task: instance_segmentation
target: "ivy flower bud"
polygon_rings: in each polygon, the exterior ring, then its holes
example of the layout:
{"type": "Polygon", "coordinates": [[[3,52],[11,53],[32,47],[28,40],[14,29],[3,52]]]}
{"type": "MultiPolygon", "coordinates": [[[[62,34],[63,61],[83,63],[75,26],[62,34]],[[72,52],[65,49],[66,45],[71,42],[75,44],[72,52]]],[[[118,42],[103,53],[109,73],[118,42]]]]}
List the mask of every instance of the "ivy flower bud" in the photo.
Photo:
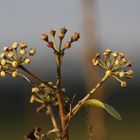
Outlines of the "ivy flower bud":
{"type": "Polygon", "coordinates": [[[19,44],[16,42],[14,42],[12,46],[13,49],[17,49],[19,44]]]}
{"type": "Polygon", "coordinates": [[[5,46],[3,49],[4,52],[8,51],[8,47],[5,46]]]}
{"type": "Polygon", "coordinates": [[[21,55],[25,55],[26,51],[25,49],[21,49],[20,52],[21,55]]]}
{"type": "Polygon", "coordinates": [[[8,48],[8,52],[12,52],[13,50],[13,48],[8,48]]]}
{"type": "Polygon", "coordinates": [[[80,38],[80,34],[76,32],[75,32],[72,37],[72,42],[75,41],[76,41],[80,38]]]}
{"type": "Polygon", "coordinates": [[[52,37],[54,37],[56,32],[55,30],[51,29],[51,31],[49,32],[52,37]]]}
{"type": "Polygon", "coordinates": [[[36,52],[36,50],[37,49],[33,48],[29,50],[29,54],[33,56],[36,52]]]}
{"type": "Polygon", "coordinates": [[[64,45],[64,49],[65,48],[67,49],[71,47],[71,42],[67,41],[64,45]]]}
{"type": "Polygon", "coordinates": [[[120,58],[124,58],[124,54],[122,53],[119,54],[120,58]]]}
{"type": "Polygon", "coordinates": [[[13,52],[9,52],[8,55],[9,58],[11,58],[15,55],[14,54],[13,52]]]}
{"type": "Polygon", "coordinates": [[[32,95],[30,99],[30,103],[33,103],[34,102],[36,98],[35,95],[32,95]]]}
{"type": "Polygon", "coordinates": [[[118,60],[117,60],[114,62],[115,66],[119,66],[120,65],[120,61],[118,60]]]}
{"type": "Polygon", "coordinates": [[[52,48],[54,44],[53,43],[52,41],[49,41],[47,44],[48,47],[51,48],[52,48]]]}
{"type": "Polygon", "coordinates": [[[4,59],[1,60],[1,64],[3,67],[6,63],[6,60],[4,59]]]}
{"type": "Polygon", "coordinates": [[[119,73],[119,77],[121,78],[125,77],[125,72],[123,71],[119,73]]]}
{"type": "Polygon", "coordinates": [[[41,39],[47,42],[48,42],[48,35],[43,33],[41,35],[41,39]]]}
{"type": "Polygon", "coordinates": [[[99,64],[99,61],[97,59],[93,59],[92,62],[94,66],[95,64],[95,66],[99,64]]]}
{"type": "Polygon", "coordinates": [[[0,56],[1,58],[5,58],[5,53],[1,53],[0,56]]]}
{"type": "Polygon", "coordinates": [[[126,87],[127,85],[128,84],[124,81],[121,81],[121,87],[126,87]]]}
{"type": "Polygon", "coordinates": [[[133,76],[134,72],[131,70],[130,70],[125,73],[129,76],[133,76]]]}
{"type": "Polygon", "coordinates": [[[0,74],[1,77],[5,77],[6,75],[5,71],[1,71],[0,74]]]}
{"type": "Polygon", "coordinates": [[[65,34],[61,32],[58,33],[58,38],[61,39],[63,39],[65,34]]]}
{"type": "Polygon", "coordinates": [[[12,77],[14,77],[14,78],[19,76],[19,73],[17,71],[13,71],[15,72],[12,72],[12,77]]]}
{"type": "Polygon", "coordinates": [[[64,27],[60,29],[60,32],[66,34],[67,30],[65,27],[64,27]]]}
{"type": "Polygon", "coordinates": [[[109,53],[105,51],[103,54],[103,56],[107,57],[107,55],[108,57],[110,53],[109,53]]]}
{"type": "Polygon", "coordinates": [[[40,90],[36,87],[33,87],[32,89],[32,93],[38,93],[39,91],[40,90]]]}
{"type": "Polygon", "coordinates": [[[24,62],[26,64],[30,64],[30,62],[31,62],[29,58],[26,58],[24,62]]]}
{"type": "Polygon", "coordinates": [[[112,52],[112,56],[116,57],[115,58],[119,56],[119,53],[118,52],[114,52],[113,54],[112,52]]]}
{"type": "Polygon", "coordinates": [[[16,68],[17,68],[19,64],[18,63],[17,61],[13,61],[12,64],[13,67],[16,68]]]}
{"type": "Polygon", "coordinates": [[[109,54],[112,52],[111,49],[107,49],[106,52],[109,54]]]}
{"type": "Polygon", "coordinates": [[[27,44],[24,42],[22,43],[20,43],[21,50],[22,49],[23,49],[27,48],[27,44]]]}
{"type": "Polygon", "coordinates": [[[122,60],[123,63],[126,63],[127,61],[126,57],[125,59],[124,57],[122,60]]]}

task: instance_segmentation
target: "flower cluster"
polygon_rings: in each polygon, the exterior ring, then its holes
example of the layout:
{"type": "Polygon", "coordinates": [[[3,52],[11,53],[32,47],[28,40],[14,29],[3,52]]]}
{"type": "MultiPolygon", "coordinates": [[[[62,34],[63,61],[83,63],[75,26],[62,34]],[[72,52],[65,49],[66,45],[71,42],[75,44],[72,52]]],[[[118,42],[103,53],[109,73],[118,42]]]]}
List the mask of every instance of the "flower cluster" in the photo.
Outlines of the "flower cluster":
{"type": "MultiPolygon", "coordinates": [[[[55,91],[50,88],[46,85],[42,83],[38,85],[37,85],[32,88],[32,94],[30,99],[30,103],[32,103],[37,102],[42,104],[44,108],[41,108],[41,111],[40,109],[36,111],[40,111],[38,112],[42,111],[42,109],[46,108],[46,105],[52,104],[50,105],[57,106],[58,104],[57,99],[57,95],[55,91]]],[[[65,89],[62,88],[61,91],[63,94],[65,91],[65,89]]],[[[53,86],[53,83],[51,82],[47,83],[53,86]]]]}
{"type": "Polygon", "coordinates": [[[132,63],[129,61],[127,59],[124,55],[125,54],[121,53],[117,52],[118,51],[113,52],[109,49],[107,49],[103,54],[97,53],[96,56],[92,61],[93,65],[97,65],[101,67],[106,70],[106,75],[114,77],[116,80],[120,82],[121,86],[122,87],[126,87],[127,85],[126,81],[120,79],[124,78],[131,79],[133,76],[133,71],[131,70],[127,70],[127,68],[132,66],[132,63]]]}
{"type": "MultiPolygon", "coordinates": [[[[43,33],[41,36],[41,39],[47,42],[47,46],[50,48],[51,48],[56,52],[60,52],[61,50],[62,41],[65,36],[65,35],[67,31],[68,30],[64,27],[62,28],[61,28],[57,36],[60,41],[59,45],[57,47],[56,41],[55,43],[55,39],[56,31],[52,29],[51,31],[50,29],[49,35],[50,33],[50,37],[52,38],[51,42],[48,35],[43,33]]],[[[80,37],[79,33],[75,32],[72,36],[70,40],[71,41],[68,41],[64,43],[64,48],[63,46],[62,51],[64,51],[66,49],[70,48],[72,43],[78,40],[80,37]]]]}
{"type": "Polygon", "coordinates": [[[31,62],[30,57],[31,56],[33,56],[36,52],[35,48],[33,48],[29,50],[27,49],[28,47],[26,43],[20,43],[20,44],[16,42],[14,42],[11,47],[5,47],[4,46],[3,51],[0,55],[1,60],[0,61],[0,75],[1,77],[5,77],[7,73],[8,74],[12,74],[13,77],[17,77],[19,75],[18,70],[18,69],[21,65],[28,64],[31,62]]]}

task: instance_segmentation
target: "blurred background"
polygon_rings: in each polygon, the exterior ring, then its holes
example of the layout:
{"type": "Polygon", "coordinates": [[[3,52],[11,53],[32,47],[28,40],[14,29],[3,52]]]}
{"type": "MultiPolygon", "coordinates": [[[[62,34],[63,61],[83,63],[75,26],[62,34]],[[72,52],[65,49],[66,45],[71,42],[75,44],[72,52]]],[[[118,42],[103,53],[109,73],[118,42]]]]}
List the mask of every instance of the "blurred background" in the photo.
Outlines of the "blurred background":
{"type": "MultiPolygon", "coordinates": [[[[1,51],[3,46],[9,46],[14,42],[27,42],[29,46],[37,48],[37,53],[29,67],[32,71],[41,77],[50,81],[55,79],[55,67],[54,58],[51,52],[40,38],[40,33],[47,33],[52,28],[58,30],[64,26],[68,29],[66,40],[69,40],[70,36],[75,32],[80,32],[81,37],[79,42],[75,43],[72,48],[67,51],[63,63],[63,84],[68,94],[72,97],[72,95],[77,94],[77,100],[81,98],[90,88],[100,80],[103,74],[101,70],[96,71],[97,69],[90,64],[91,60],[98,51],[103,51],[108,48],[122,52],[124,52],[128,58],[134,62],[133,67],[135,74],[133,79],[128,82],[128,87],[121,90],[119,83],[113,79],[109,79],[102,89],[94,96],[112,105],[119,111],[123,118],[123,121],[118,121],[111,117],[106,112],[92,107],[87,115],[85,110],[81,111],[71,123],[70,132],[70,138],[73,140],[84,140],[88,139],[87,117],[88,119],[88,124],[93,125],[93,140],[133,140],[140,140],[140,101],[139,88],[138,88],[140,80],[139,74],[140,68],[139,58],[140,48],[140,15],[140,1],[138,0],[83,0],[63,0],[59,1],[49,0],[42,0],[38,1],[32,0],[11,0],[0,0],[0,41],[1,51]]],[[[50,126],[50,123],[45,115],[36,113],[35,110],[36,105],[29,103],[31,92],[29,85],[20,79],[14,79],[10,77],[0,78],[0,137],[4,140],[22,140],[24,135],[25,135],[35,126],[40,126],[45,130],[46,127],[50,126]]]]}

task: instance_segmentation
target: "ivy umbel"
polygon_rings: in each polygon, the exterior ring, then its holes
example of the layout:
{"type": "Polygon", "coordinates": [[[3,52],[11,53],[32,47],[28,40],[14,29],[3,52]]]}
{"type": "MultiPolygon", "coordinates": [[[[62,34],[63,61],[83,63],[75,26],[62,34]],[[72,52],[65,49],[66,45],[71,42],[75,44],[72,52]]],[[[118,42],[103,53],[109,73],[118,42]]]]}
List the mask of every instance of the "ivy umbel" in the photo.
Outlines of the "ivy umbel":
{"type": "Polygon", "coordinates": [[[43,112],[47,114],[50,118],[52,123],[52,128],[48,131],[44,133],[39,127],[34,127],[24,139],[31,140],[49,140],[53,139],[58,140],[69,140],[69,123],[71,120],[80,109],[85,106],[96,106],[104,109],[110,114],[117,119],[121,120],[120,114],[111,106],[96,99],[91,99],[92,96],[101,86],[109,77],[113,77],[120,83],[121,87],[126,87],[127,85],[125,78],[130,80],[133,76],[133,71],[128,68],[132,65],[130,61],[125,57],[123,53],[116,52],[112,52],[109,48],[103,54],[97,53],[95,57],[92,61],[93,65],[101,67],[105,70],[105,75],[97,85],[92,89],[75,105],[73,105],[73,101],[69,99],[64,88],[62,88],[62,75],[61,71],[62,61],[65,54],[66,50],[71,48],[72,44],[77,41],[80,37],[79,33],[75,32],[68,41],[63,43],[63,39],[67,31],[67,29],[63,27],[60,30],[57,35],[58,41],[58,45],[55,40],[56,38],[56,31],[52,29],[49,34],[42,34],[41,39],[45,41],[47,47],[51,49],[55,57],[56,63],[56,77],[55,82],[51,82],[42,79],[35,74],[34,74],[26,68],[26,64],[27,65],[31,63],[31,57],[36,54],[36,49],[34,48],[29,49],[28,45],[25,43],[20,43],[14,42],[11,47],[3,47],[3,51],[0,55],[1,58],[0,63],[0,76],[5,77],[6,75],[10,75],[15,78],[16,77],[22,78],[31,85],[31,93],[30,103],[38,103],[39,107],[35,110],[38,112],[43,112]],[[58,108],[60,112],[56,115],[54,115],[54,111],[58,108]],[[60,119],[60,121],[57,120],[60,119]]]}

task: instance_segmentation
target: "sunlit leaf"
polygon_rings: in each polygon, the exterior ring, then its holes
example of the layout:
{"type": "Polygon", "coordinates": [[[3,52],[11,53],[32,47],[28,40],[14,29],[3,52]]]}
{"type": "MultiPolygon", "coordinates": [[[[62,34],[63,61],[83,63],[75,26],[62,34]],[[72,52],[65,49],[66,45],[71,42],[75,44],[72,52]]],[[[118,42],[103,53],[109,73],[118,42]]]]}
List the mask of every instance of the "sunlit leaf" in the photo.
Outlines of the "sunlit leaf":
{"type": "Polygon", "coordinates": [[[107,104],[100,101],[101,100],[94,99],[90,99],[86,101],[82,104],[82,106],[80,107],[87,106],[92,106],[99,107],[106,110],[107,112],[115,118],[119,120],[121,120],[122,119],[119,113],[111,106],[107,104]]]}

